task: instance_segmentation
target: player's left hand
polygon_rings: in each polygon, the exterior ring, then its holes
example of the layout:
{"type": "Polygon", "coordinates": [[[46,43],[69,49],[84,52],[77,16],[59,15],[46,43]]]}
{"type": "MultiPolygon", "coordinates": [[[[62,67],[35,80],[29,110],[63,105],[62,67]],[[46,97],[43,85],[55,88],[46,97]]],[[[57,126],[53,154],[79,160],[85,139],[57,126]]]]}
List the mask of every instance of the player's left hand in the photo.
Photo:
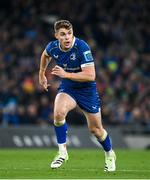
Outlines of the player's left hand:
{"type": "Polygon", "coordinates": [[[62,78],[65,78],[66,77],[66,73],[63,68],[57,65],[52,69],[52,73],[51,74],[58,76],[62,78]]]}

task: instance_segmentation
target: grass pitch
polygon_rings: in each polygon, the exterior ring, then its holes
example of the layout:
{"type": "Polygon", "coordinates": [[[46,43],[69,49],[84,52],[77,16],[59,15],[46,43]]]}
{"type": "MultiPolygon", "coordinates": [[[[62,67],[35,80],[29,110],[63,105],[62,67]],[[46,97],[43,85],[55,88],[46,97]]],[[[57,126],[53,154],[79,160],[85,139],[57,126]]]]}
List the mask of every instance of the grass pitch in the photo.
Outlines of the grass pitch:
{"type": "Polygon", "coordinates": [[[116,150],[117,158],[117,172],[103,172],[104,160],[104,154],[102,150],[96,149],[83,149],[81,150],[69,149],[69,161],[60,168],[56,170],[50,169],[49,165],[51,161],[54,157],[56,153],[57,149],[52,149],[48,150],[46,149],[40,150],[34,149],[30,150],[24,149],[26,150],[21,150],[17,149],[13,150],[3,149],[5,150],[0,150],[0,179],[150,179],[150,151],[134,150],[116,150]]]}

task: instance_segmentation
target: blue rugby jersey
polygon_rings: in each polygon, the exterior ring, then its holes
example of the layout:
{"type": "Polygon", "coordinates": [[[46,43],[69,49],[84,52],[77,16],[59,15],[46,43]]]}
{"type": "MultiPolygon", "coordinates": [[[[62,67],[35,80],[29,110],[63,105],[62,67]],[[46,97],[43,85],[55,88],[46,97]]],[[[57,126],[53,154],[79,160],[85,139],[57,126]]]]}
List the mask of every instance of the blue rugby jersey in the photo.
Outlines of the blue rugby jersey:
{"type": "MultiPolygon", "coordinates": [[[[84,41],[74,37],[73,44],[71,48],[67,51],[63,51],[60,47],[59,41],[58,40],[54,41],[52,41],[47,45],[45,49],[46,55],[47,55],[53,58],[58,66],[62,67],[66,72],[70,72],[74,73],[81,72],[81,67],[87,66],[93,64],[94,64],[93,57],[90,49],[87,43],[84,41]]],[[[96,82],[95,81],[87,82],[79,82],[67,79],[62,79],[60,87],[78,88],[82,88],[96,86],[96,82]]]]}

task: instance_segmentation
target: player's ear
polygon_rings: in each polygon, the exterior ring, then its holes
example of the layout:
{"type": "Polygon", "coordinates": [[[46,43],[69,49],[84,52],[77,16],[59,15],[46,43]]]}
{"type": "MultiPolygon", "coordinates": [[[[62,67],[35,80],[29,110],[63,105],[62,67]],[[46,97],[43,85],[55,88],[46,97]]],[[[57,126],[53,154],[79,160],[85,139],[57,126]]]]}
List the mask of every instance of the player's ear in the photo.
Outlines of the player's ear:
{"type": "Polygon", "coordinates": [[[55,32],[55,38],[58,39],[58,34],[59,33],[55,32]]]}

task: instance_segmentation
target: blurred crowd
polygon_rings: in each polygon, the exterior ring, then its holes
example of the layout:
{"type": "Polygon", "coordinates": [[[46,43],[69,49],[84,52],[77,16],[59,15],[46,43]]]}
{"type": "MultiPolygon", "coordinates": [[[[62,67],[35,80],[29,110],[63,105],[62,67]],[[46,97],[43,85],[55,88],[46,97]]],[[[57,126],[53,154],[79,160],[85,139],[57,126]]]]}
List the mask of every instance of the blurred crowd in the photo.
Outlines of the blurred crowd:
{"type": "MultiPolygon", "coordinates": [[[[76,36],[88,42],[92,50],[95,61],[97,77],[97,87],[101,97],[102,105],[102,114],[104,124],[121,124],[138,123],[146,126],[150,128],[150,12],[150,2],[146,0],[115,0],[91,0],[62,0],[51,1],[47,0],[42,1],[38,0],[6,0],[0,2],[0,123],[2,126],[27,124],[46,125],[52,123],[53,115],[53,111],[54,99],[60,79],[50,75],[51,68],[55,65],[53,61],[49,66],[46,73],[51,85],[48,92],[44,91],[38,82],[38,76],[40,57],[42,52],[49,41],[54,40],[53,23],[59,19],[67,19],[71,21],[74,27],[74,32],[76,36]]],[[[78,108],[68,114],[68,123],[76,125],[85,124],[85,119],[78,108]]]]}

